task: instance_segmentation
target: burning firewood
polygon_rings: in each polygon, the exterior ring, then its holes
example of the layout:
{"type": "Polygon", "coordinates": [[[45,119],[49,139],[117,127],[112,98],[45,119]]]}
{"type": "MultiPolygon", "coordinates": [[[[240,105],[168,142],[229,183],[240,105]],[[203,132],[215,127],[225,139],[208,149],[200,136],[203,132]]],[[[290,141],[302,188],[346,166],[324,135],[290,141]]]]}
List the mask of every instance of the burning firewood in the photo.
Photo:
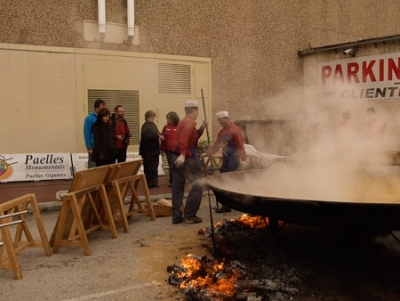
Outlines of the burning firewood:
{"type": "Polygon", "coordinates": [[[182,259],[182,264],[175,264],[167,268],[167,271],[171,273],[168,280],[169,283],[176,285],[180,288],[184,289],[185,294],[192,297],[196,296],[197,300],[209,300],[207,296],[214,295],[211,300],[224,300],[224,298],[234,295],[236,282],[237,280],[246,276],[247,270],[244,265],[237,261],[227,265],[225,262],[218,262],[210,259],[206,256],[201,257],[194,255],[189,255],[182,259]],[[216,299],[215,295],[226,296],[221,299],[219,297],[216,299]]]}
{"type": "MultiPolygon", "coordinates": [[[[168,281],[171,285],[174,285],[183,290],[186,297],[191,300],[202,301],[210,301],[241,300],[245,301],[258,300],[265,300],[262,296],[275,295],[281,295],[285,298],[275,300],[287,300],[286,297],[298,294],[298,290],[291,286],[291,279],[287,282],[276,279],[268,279],[268,273],[264,270],[266,266],[261,267],[256,265],[256,269],[252,263],[253,254],[247,253],[243,259],[252,266],[250,273],[247,266],[234,257],[240,254],[245,255],[241,252],[236,252],[242,247],[233,245],[238,242],[244,243],[247,247],[258,252],[264,252],[265,246],[260,245],[259,241],[254,239],[258,234],[267,233],[268,219],[262,217],[247,215],[243,215],[242,217],[229,220],[224,220],[216,224],[214,229],[214,233],[217,243],[218,254],[223,256],[221,261],[213,260],[205,256],[188,255],[187,257],[181,259],[181,263],[170,266],[167,269],[170,274],[168,281]],[[249,239],[249,241],[243,242],[243,238],[249,239]],[[256,275],[252,272],[261,272],[256,275]]],[[[199,229],[199,234],[207,236],[212,236],[211,230],[207,228],[199,229]]]]}
{"type": "Polygon", "coordinates": [[[272,292],[276,294],[295,295],[299,292],[297,289],[279,281],[274,281],[267,279],[251,279],[252,275],[248,273],[247,267],[238,261],[224,262],[218,262],[210,259],[206,256],[201,257],[194,255],[189,255],[182,259],[182,263],[169,266],[167,270],[171,273],[168,280],[169,283],[183,289],[185,295],[191,300],[207,301],[244,300],[263,300],[258,297],[256,292],[263,292],[262,295],[272,292]]]}

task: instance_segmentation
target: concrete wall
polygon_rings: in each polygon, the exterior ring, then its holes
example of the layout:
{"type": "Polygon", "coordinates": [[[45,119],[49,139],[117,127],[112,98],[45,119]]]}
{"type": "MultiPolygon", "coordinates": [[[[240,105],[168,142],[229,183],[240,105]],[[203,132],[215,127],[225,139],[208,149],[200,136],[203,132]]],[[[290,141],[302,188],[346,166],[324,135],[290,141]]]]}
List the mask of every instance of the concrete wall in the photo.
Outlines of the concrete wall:
{"type": "MultiPolygon", "coordinates": [[[[400,27],[400,20],[397,16],[400,6],[400,2],[393,0],[359,0],[355,1],[297,0],[242,1],[230,0],[221,1],[215,0],[135,0],[136,24],[139,28],[139,45],[133,45],[84,41],[84,21],[97,21],[97,0],[67,1],[55,1],[49,0],[35,1],[34,5],[21,0],[5,2],[0,9],[0,43],[35,45],[42,45],[146,53],[179,55],[211,58],[211,64],[213,105],[212,113],[225,109],[231,111],[231,120],[244,119],[297,119],[303,105],[303,97],[302,88],[304,79],[303,60],[296,55],[298,50],[383,36],[397,34],[400,27]]],[[[126,1],[114,0],[107,0],[107,23],[126,24],[126,1]]],[[[214,137],[218,129],[216,122],[213,126],[214,137]]],[[[30,103],[25,99],[22,105],[30,103]]],[[[51,100],[43,100],[45,104],[51,100]]]]}
{"type": "Polygon", "coordinates": [[[76,103],[75,56],[70,53],[55,53],[24,51],[17,51],[0,49],[0,83],[1,99],[0,106],[3,117],[0,123],[0,147],[2,153],[37,152],[65,152],[76,151],[76,138],[77,128],[76,103]]]}
{"type": "MultiPolygon", "coordinates": [[[[4,79],[0,83],[0,90],[3,91],[1,105],[2,111],[6,117],[0,124],[1,153],[86,152],[83,137],[83,122],[88,113],[88,94],[88,89],[111,90],[139,90],[139,119],[140,127],[144,120],[145,111],[152,109],[157,113],[156,124],[160,131],[166,122],[165,115],[174,108],[181,117],[184,113],[183,103],[187,99],[196,99],[201,103],[201,89],[203,89],[207,115],[211,115],[211,98],[210,59],[178,56],[106,51],[102,50],[87,50],[75,48],[36,46],[24,46],[12,44],[0,44],[0,77],[4,79]],[[189,64],[193,73],[191,77],[192,94],[186,95],[157,93],[157,62],[173,64],[189,64]]],[[[131,144],[128,151],[138,151],[138,145],[131,144]]],[[[202,109],[199,117],[200,123],[204,118],[204,112],[202,109]]],[[[131,128],[131,132],[139,132],[140,128],[131,128]]]]}

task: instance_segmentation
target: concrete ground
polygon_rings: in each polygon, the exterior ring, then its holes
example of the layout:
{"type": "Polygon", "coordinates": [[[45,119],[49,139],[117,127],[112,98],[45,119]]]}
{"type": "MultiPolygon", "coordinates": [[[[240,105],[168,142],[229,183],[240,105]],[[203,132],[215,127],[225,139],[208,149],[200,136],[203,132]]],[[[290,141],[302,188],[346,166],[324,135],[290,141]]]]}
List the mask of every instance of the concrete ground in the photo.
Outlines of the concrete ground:
{"type": "MultiPolygon", "coordinates": [[[[158,217],[155,221],[151,221],[149,215],[135,214],[129,222],[130,232],[125,233],[118,227],[118,237],[113,240],[109,232],[98,231],[87,235],[92,255],[85,256],[81,247],[60,247],[60,252],[47,257],[41,248],[28,248],[19,253],[18,258],[23,276],[22,280],[15,280],[10,270],[0,269],[0,301],[26,300],[35,301],[51,300],[70,301],[135,300],[139,301],[156,300],[186,300],[181,290],[167,283],[168,276],[167,267],[178,262],[188,254],[205,255],[213,259],[211,238],[198,233],[200,229],[211,226],[209,204],[215,208],[215,196],[205,190],[198,214],[204,221],[199,224],[183,224],[173,225],[170,217],[158,217]]],[[[335,274],[326,273],[324,269],[322,274],[315,271],[314,279],[319,279],[311,285],[318,286],[323,293],[314,297],[300,298],[296,300],[337,300],[346,301],[355,300],[350,293],[355,286],[354,281],[342,285],[343,280],[353,277],[346,267],[343,272],[339,267],[335,274]]],[[[58,191],[63,186],[57,186],[53,182],[50,190],[48,185],[30,183],[31,186],[25,186],[26,192],[37,192],[39,206],[49,240],[58,219],[61,202],[54,200],[54,191],[58,191]]],[[[303,246],[302,240],[306,238],[314,241],[314,231],[306,232],[305,237],[290,236],[290,231],[286,228],[286,241],[293,241],[289,248],[290,252],[299,253],[294,250],[303,246]]],[[[160,178],[160,188],[150,190],[152,199],[163,198],[170,199],[170,189],[166,178],[160,178]]],[[[398,242],[391,236],[380,237],[375,241],[397,254],[400,250],[398,242]]],[[[22,183],[0,185],[0,195],[7,190],[10,195],[23,195],[22,183]]],[[[242,212],[234,211],[222,214],[215,214],[213,210],[213,223],[242,216],[242,212]]],[[[372,280],[362,285],[375,293],[380,291],[380,286],[384,281],[374,284],[374,275],[368,275],[363,278],[372,280]]],[[[34,237],[38,239],[36,227],[30,214],[27,223],[34,237]]],[[[391,277],[389,271],[398,267],[397,261],[378,278],[391,277]]],[[[380,265],[380,256],[373,261],[376,266],[380,265]]],[[[387,298],[376,298],[370,300],[396,300],[387,298]]],[[[390,289],[392,293],[395,288],[388,286],[383,291],[390,289]]],[[[398,230],[395,236],[400,237],[398,230]]]]}
{"type": "MultiPolygon", "coordinates": [[[[28,300],[32,301],[55,300],[63,301],[104,300],[184,300],[183,295],[181,291],[167,283],[168,275],[167,266],[180,262],[181,258],[188,254],[206,255],[212,258],[212,242],[210,238],[198,234],[199,229],[210,226],[209,201],[215,207],[215,199],[213,195],[208,195],[206,190],[198,214],[203,218],[203,222],[199,224],[183,224],[173,225],[170,217],[158,217],[155,221],[151,221],[148,215],[135,214],[129,222],[130,233],[125,233],[119,227],[117,239],[112,239],[109,232],[97,231],[88,236],[92,256],[85,256],[81,248],[75,247],[60,247],[60,252],[45,257],[43,250],[39,248],[29,248],[22,251],[18,256],[18,260],[22,269],[23,279],[15,280],[10,270],[0,269],[0,300],[28,300]]],[[[52,235],[60,210],[43,210],[41,214],[49,239],[52,235]]],[[[213,222],[221,221],[225,218],[231,218],[242,216],[242,212],[232,211],[231,213],[217,214],[213,213],[213,222]]],[[[28,225],[33,234],[34,238],[38,238],[34,221],[30,215],[28,225]]]]}

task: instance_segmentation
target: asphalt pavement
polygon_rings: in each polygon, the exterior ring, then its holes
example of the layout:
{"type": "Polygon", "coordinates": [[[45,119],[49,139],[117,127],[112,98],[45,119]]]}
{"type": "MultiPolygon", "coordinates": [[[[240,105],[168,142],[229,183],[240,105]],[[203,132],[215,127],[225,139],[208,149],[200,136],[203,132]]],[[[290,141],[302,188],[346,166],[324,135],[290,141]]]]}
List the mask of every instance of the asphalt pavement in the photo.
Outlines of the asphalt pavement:
{"type": "MultiPolygon", "coordinates": [[[[205,191],[198,214],[203,218],[203,222],[198,224],[185,223],[173,225],[171,217],[158,217],[155,221],[151,221],[150,217],[141,213],[135,214],[129,222],[130,233],[124,233],[122,228],[118,228],[118,237],[113,239],[108,231],[97,231],[88,235],[89,245],[92,253],[89,257],[84,255],[81,247],[60,246],[60,253],[54,253],[50,256],[45,256],[42,248],[28,248],[19,253],[18,260],[24,277],[20,280],[14,280],[11,270],[0,269],[0,300],[8,301],[19,300],[39,301],[48,300],[71,301],[96,300],[184,300],[183,293],[177,288],[168,284],[168,277],[167,266],[177,263],[187,254],[206,255],[212,258],[213,252],[211,239],[198,233],[200,229],[211,226],[209,202],[214,208],[216,199],[205,191]]],[[[42,210],[41,215],[47,234],[50,240],[59,215],[59,210],[54,206],[49,210],[42,210]]],[[[234,218],[242,215],[241,212],[233,211],[229,213],[217,214],[213,213],[213,223],[221,221],[225,218],[234,218]]],[[[30,214],[27,223],[35,239],[39,239],[36,226],[30,214]]]]}

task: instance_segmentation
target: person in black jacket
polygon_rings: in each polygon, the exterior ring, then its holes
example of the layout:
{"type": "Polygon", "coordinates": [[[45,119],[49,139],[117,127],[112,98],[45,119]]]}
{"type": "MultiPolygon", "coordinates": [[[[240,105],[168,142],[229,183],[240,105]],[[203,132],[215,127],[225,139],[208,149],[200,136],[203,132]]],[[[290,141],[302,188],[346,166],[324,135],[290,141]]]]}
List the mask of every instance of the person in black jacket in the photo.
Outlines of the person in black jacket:
{"type": "Polygon", "coordinates": [[[163,136],[162,136],[154,122],[155,117],[156,115],[154,111],[150,110],[145,113],[145,122],[141,128],[141,137],[140,142],[139,153],[143,160],[144,173],[146,178],[147,184],[149,188],[153,188],[158,187],[158,170],[160,150],[160,140],[163,140],[163,136]]]}
{"type": "Polygon", "coordinates": [[[93,124],[92,129],[94,137],[94,141],[93,150],[92,160],[96,162],[96,166],[101,166],[115,163],[116,157],[116,148],[114,136],[114,130],[110,121],[110,112],[107,108],[102,108],[97,114],[97,121],[93,124]]]}

